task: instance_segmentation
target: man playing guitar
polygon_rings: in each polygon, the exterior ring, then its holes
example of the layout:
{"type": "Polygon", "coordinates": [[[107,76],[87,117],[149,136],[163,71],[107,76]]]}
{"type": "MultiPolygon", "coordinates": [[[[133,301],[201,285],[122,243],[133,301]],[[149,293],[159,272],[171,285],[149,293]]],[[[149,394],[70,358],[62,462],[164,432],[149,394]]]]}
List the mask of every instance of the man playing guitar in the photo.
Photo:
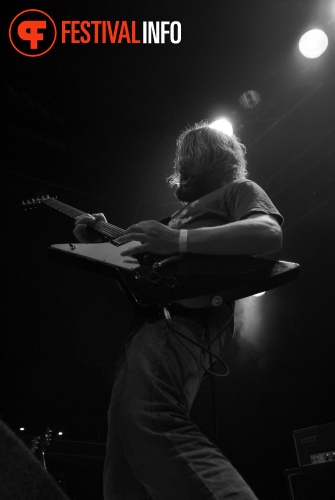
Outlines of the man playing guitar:
{"type": "MultiPolygon", "coordinates": [[[[138,316],[136,325],[131,329],[118,364],[108,416],[109,424],[104,479],[105,500],[126,500],[148,498],[155,500],[196,500],[217,499],[255,500],[256,496],[227,458],[199,430],[190,420],[189,413],[203,377],[219,357],[234,331],[234,304],[217,295],[213,296],[204,295],[174,302],[164,307],[154,306],[138,316]]],[[[178,139],[174,171],[168,180],[182,206],[167,222],[143,221],[130,226],[117,241],[121,243],[132,241],[138,242],[120,254],[132,260],[140,253],[163,255],[186,254],[205,254],[215,256],[268,254],[280,250],[282,242],[281,224],[284,220],[265,192],[255,183],[247,179],[245,148],[234,135],[229,136],[213,128],[205,121],[184,130],[178,139]]],[[[106,220],[103,214],[84,214],[76,218],[74,233],[79,242],[95,241],[87,227],[93,221],[106,220]]]]}

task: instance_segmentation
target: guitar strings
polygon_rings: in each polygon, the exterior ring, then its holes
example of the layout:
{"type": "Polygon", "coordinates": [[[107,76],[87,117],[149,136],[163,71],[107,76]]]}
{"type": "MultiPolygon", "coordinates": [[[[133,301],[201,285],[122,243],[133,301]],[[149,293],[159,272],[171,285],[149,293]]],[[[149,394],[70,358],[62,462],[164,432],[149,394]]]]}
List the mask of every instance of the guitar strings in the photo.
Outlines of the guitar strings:
{"type": "Polygon", "coordinates": [[[122,229],[115,226],[104,221],[98,221],[95,223],[93,223],[93,227],[96,228],[98,227],[99,231],[103,232],[107,235],[113,237],[111,238],[116,238],[123,235],[126,231],[122,229]]]}

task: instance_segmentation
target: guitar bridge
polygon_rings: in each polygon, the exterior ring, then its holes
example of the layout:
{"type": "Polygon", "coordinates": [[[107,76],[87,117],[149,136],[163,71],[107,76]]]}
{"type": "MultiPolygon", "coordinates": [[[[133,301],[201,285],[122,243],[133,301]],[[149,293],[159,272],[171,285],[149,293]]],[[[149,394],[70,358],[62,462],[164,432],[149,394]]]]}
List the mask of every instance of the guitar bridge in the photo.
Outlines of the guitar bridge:
{"type": "Polygon", "coordinates": [[[175,289],[178,285],[178,281],[175,276],[160,276],[159,271],[169,265],[179,261],[183,258],[183,255],[175,255],[165,258],[161,260],[157,260],[157,256],[154,257],[155,261],[154,263],[150,263],[150,266],[148,261],[153,259],[149,253],[142,261],[147,265],[142,265],[136,270],[135,277],[136,280],[143,279],[160,286],[165,286],[171,289],[175,289]]]}
{"type": "Polygon", "coordinates": [[[152,267],[154,271],[156,271],[173,263],[179,261],[183,258],[183,255],[179,254],[164,259],[160,261],[155,262],[152,267]]]}

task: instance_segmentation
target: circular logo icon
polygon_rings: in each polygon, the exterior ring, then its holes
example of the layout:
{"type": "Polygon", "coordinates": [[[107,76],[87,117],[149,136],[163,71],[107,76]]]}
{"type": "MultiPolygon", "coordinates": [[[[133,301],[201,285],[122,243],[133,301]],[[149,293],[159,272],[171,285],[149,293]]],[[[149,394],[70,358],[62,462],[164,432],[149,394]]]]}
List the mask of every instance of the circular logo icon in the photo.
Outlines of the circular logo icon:
{"type": "Polygon", "coordinates": [[[23,11],[16,16],[11,23],[9,30],[9,36],[12,46],[21,54],[30,57],[38,57],[48,52],[55,43],[57,34],[56,26],[52,18],[43,11],[34,9],[32,9],[23,11]]]}

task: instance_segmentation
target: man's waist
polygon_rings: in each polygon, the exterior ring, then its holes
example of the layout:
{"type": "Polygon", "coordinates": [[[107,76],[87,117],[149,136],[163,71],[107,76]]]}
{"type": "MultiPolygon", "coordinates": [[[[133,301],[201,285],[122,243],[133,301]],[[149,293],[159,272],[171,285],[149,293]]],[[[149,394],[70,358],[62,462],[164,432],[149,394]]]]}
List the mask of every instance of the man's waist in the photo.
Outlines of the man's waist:
{"type": "Polygon", "coordinates": [[[221,306],[224,301],[220,294],[212,295],[208,295],[197,297],[175,301],[174,303],[179,304],[185,307],[195,309],[211,307],[216,307],[221,306]]]}

